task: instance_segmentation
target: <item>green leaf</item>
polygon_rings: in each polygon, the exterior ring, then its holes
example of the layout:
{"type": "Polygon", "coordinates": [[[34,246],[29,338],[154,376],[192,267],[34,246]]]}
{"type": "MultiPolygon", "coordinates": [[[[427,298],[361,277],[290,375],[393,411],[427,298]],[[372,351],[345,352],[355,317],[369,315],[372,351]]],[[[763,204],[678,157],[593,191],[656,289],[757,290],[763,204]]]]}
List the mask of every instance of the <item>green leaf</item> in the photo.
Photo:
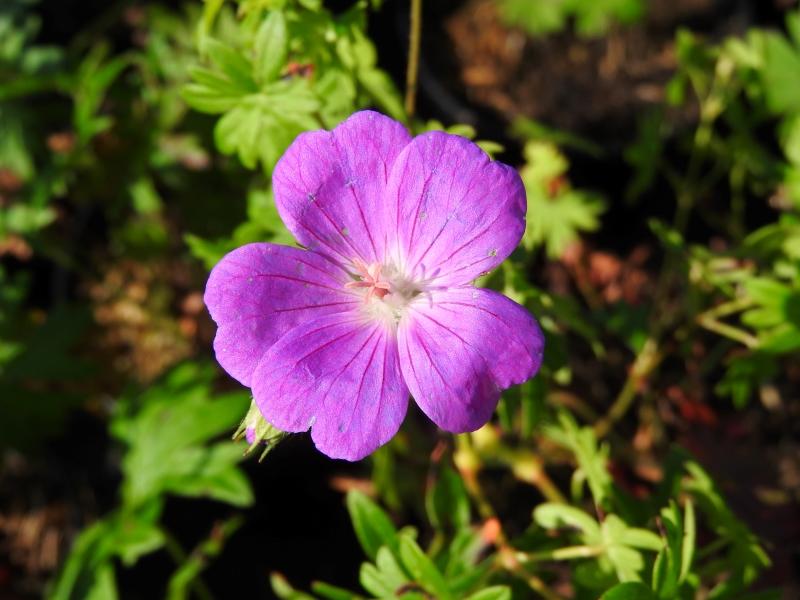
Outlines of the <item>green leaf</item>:
{"type": "Polygon", "coordinates": [[[485,550],[485,542],[478,531],[471,528],[463,528],[456,533],[446,550],[446,556],[437,556],[437,563],[442,567],[442,571],[449,584],[452,594],[458,597],[475,588],[487,575],[492,566],[492,559],[488,558],[482,562],[478,562],[485,550]]]}
{"type": "Polygon", "coordinates": [[[181,89],[181,95],[188,105],[198,111],[212,114],[223,113],[235,108],[241,98],[240,94],[234,94],[230,93],[224,94],[212,88],[198,84],[188,84],[181,89]]]}
{"type": "Polygon", "coordinates": [[[312,591],[316,594],[328,600],[360,600],[360,596],[348,590],[322,582],[312,582],[312,591]]]}
{"type": "Polygon", "coordinates": [[[512,597],[510,588],[506,586],[491,586],[474,593],[467,597],[466,600],[511,600],[512,597]]]}
{"type": "Polygon", "coordinates": [[[84,595],[80,597],[86,600],[117,600],[118,594],[114,570],[113,563],[109,562],[105,562],[98,566],[94,572],[94,578],[89,588],[84,595]]]}
{"type": "Polygon", "coordinates": [[[728,363],[724,377],[715,388],[715,392],[721,395],[730,395],[736,408],[742,408],[747,404],[756,388],[763,382],[774,376],[778,370],[778,366],[773,356],[765,352],[757,351],[748,355],[734,356],[728,363]]]}
{"type": "Polygon", "coordinates": [[[385,546],[378,549],[376,564],[363,563],[359,575],[359,580],[364,589],[379,598],[393,596],[395,592],[409,582],[408,577],[390,550],[385,546]]]}
{"type": "Polygon", "coordinates": [[[359,573],[359,582],[366,591],[378,598],[389,597],[394,593],[396,587],[384,580],[376,566],[370,563],[362,563],[359,573]]]}
{"type": "Polygon", "coordinates": [[[150,215],[158,213],[161,209],[162,205],[162,201],[151,178],[145,176],[137,179],[130,187],[130,192],[134,208],[139,214],[150,215]]]}
{"type": "Polygon", "coordinates": [[[579,427],[574,418],[568,413],[563,411],[559,413],[557,426],[548,426],[544,428],[545,434],[555,442],[569,449],[575,456],[580,472],[586,479],[595,502],[600,505],[609,508],[614,491],[611,476],[606,467],[610,450],[607,445],[599,444],[591,427],[579,427]]]}
{"type": "Polygon", "coordinates": [[[470,524],[470,510],[469,501],[463,481],[450,466],[445,464],[441,468],[437,478],[429,488],[425,500],[426,508],[431,524],[438,528],[449,528],[454,531],[470,524]]]}
{"type": "MultiPolygon", "coordinates": [[[[215,453],[207,453],[205,458],[208,462],[193,473],[176,478],[167,478],[164,483],[164,490],[181,496],[194,497],[203,497],[227,503],[233,506],[245,507],[253,504],[254,498],[249,479],[234,465],[241,460],[242,451],[238,444],[229,444],[229,451],[232,456],[227,459],[230,464],[223,466],[214,462],[215,453]]],[[[212,449],[217,452],[223,448],[218,446],[212,449]]]]}
{"type": "Polygon", "coordinates": [[[381,546],[387,546],[395,553],[398,549],[398,536],[397,531],[386,513],[364,494],[357,491],[350,491],[347,496],[346,503],[356,535],[365,553],[370,559],[375,560],[381,546]]]}
{"type": "Polygon", "coordinates": [[[580,587],[592,590],[597,594],[617,584],[619,580],[608,561],[604,559],[600,560],[576,562],[573,568],[573,577],[575,581],[580,587]]]}
{"type": "Polygon", "coordinates": [[[16,204],[6,208],[0,215],[0,231],[6,230],[23,234],[30,234],[44,228],[55,221],[56,215],[55,211],[49,207],[39,207],[22,204],[16,204]]]}
{"type": "Polygon", "coordinates": [[[711,478],[697,462],[689,461],[684,465],[688,476],[683,482],[683,490],[691,494],[700,510],[705,514],[705,520],[708,525],[717,535],[722,545],[728,548],[724,556],[735,567],[731,569],[727,578],[719,583],[710,593],[710,598],[730,597],[746,588],[755,581],[759,574],[772,563],[756,537],[732,512],[711,478]]]}
{"type": "Polygon", "coordinates": [[[278,573],[272,573],[270,577],[270,582],[272,590],[277,597],[283,600],[317,600],[312,596],[296,590],[291,586],[284,576],[278,573]]]}
{"type": "Polygon", "coordinates": [[[599,541],[601,537],[600,526],[596,520],[580,509],[566,504],[550,503],[544,503],[537,506],[533,512],[533,517],[536,523],[545,528],[552,529],[571,527],[580,531],[586,536],[587,540],[599,541]]]}
{"type": "Polygon", "coordinates": [[[289,244],[293,239],[286,228],[277,210],[271,188],[267,191],[258,188],[254,188],[248,192],[247,201],[247,211],[248,219],[267,231],[273,232],[273,241],[277,241],[276,238],[285,243],[289,244]]]}
{"type": "Polygon", "coordinates": [[[749,296],[756,302],[762,305],[774,305],[779,306],[788,300],[792,294],[792,288],[783,283],[767,277],[754,277],[744,281],[744,286],[749,296]]]}
{"type": "Polygon", "coordinates": [[[198,85],[206,88],[222,96],[238,97],[253,92],[252,86],[248,85],[241,85],[241,82],[233,80],[223,73],[202,67],[195,66],[189,68],[188,72],[192,80],[198,85]]]}
{"type": "Polygon", "coordinates": [[[75,76],[75,80],[72,85],[73,107],[73,125],[77,135],[79,145],[87,144],[93,137],[110,127],[112,123],[111,117],[100,113],[103,102],[111,85],[129,64],[129,57],[124,55],[114,57],[106,62],[108,47],[102,42],[92,47],[81,63],[75,76]]]}
{"type": "Polygon", "coordinates": [[[407,116],[400,96],[394,83],[387,73],[378,69],[371,68],[362,70],[357,73],[358,81],[377,104],[381,110],[396,120],[403,122],[407,122],[407,116]]]}
{"type": "Polygon", "coordinates": [[[680,581],[685,581],[690,572],[694,556],[696,540],[696,523],[694,505],[691,499],[687,499],[684,508],[683,535],[681,553],[682,558],[680,572],[680,581]]]}
{"type": "Polygon", "coordinates": [[[314,92],[320,98],[324,99],[319,112],[326,128],[333,128],[348,117],[355,109],[358,91],[352,74],[340,69],[331,68],[319,76],[314,83],[314,92]]]}
{"type": "Polygon", "coordinates": [[[213,371],[193,364],[187,364],[175,369],[141,396],[124,399],[112,421],[112,433],[128,445],[122,464],[124,479],[122,489],[124,502],[131,507],[136,507],[167,491],[190,496],[206,496],[240,506],[252,503],[252,493],[245,477],[235,466],[242,459],[242,451],[238,446],[229,442],[207,445],[211,439],[225,432],[231,432],[246,411],[250,397],[243,393],[230,394],[212,400],[210,385],[206,374],[213,375],[213,371]]]}
{"type": "Polygon", "coordinates": [[[775,113],[780,114],[800,111],[800,81],[796,75],[800,70],[800,50],[789,42],[784,35],[773,32],[762,32],[761,37],[763,45],[763,65],[761,73],[768,108],[775,113]]]}
{"type": "Polygon", "coordinates": [[[603,594],[600,600],[656,600],[656,597],[650,589],[642,583],[638,582],[626,582],[615,586],[603,594]]]}
{"type": "Polygon", "coordinates": [[[616,515],[611,514],[606,516],[601,527],[603,542],[606,547],[606,555],[613,566],[620,581],[639,581],[641,572],[644,566],[644,559],[641,553],[628,544],[626,538],[655,550],[660,549],[663,545],[658,536],[644,530],[634,530],[633,535],[625,522],[616,515]]]}
{"type": "Polygon", "coordinates": [[[276,79],[284,66],[288,52],[288,36],[286,20],[282,11],[274,10],[269,12],[266,18],[259,28],[255,40],[254,48],[255,52],[254,71],[256,81],[263,85],[276,79]]]}
{"type": "Polygon", "coordinates": [[[253,71],[253,65],[251,61],[239,51],[212,38],[208,38],[205,43],[205,48],[211,61],[217,66],[238,89],[248,90],[254,92],[259,89],[252,75],[253,71]]]}
{"type": "Polygon", "coordinates": [[[554,145],[545,142],[531,141],[526,144],[525,150],[526,164],[520,172],[528,197],[527,226],[523,243],[529,250],[544,245],[549,257],[560,257],[569,245],[577,239],[582,231],[594,231],[599,225],[599,215],[604,211],[604,204],[599,197],[588,192],[571,188],[565,175],[568,167],[567,160],[554,145]]]}
{"type": "Polygon", "coordinates": [[[532,3],[522,0],[501,0],[499,5],[502,17],[507,23],[522,27],[529,33],[535,36],[562,30],[566,27],[568,16],[568,3],[564,0],[556,0],[548,2],[538,2],[532,3]]]}
{"type": "Polygon", "coordinates": [[[133,515],[129,515],[121,519],[117,527],[118,531],[117,535],[116,552],[120,557],[124,565],[131,566],[137,562],[140,557],[153,552],[163,547],[166,542],[165,534],[157,524],[148,522],[133,515]]]}
{"type": "Polygon", "coordinates": [[[290,143],[303,131],[317,128],[319,124],[314,115],[321,105],[311,91],[306,80],[294,79],[276,81],[261,93],[244,97],[219,120],[214,131],[215,144],[223,154],[237,154],[243,165],[253,169],[259,161],[270,171],[290,143]]]}
{"type": "MultiPolygon", "coordinates": [[[[102,574],[105,568],[109,566],[112,549],[107,542],[112,526],[111,520],[101,520],[84,529],[75,540],[48,596],[49,600],[69,600],[88,596],[98,577],[107,579],[107,575],[102,574]]],[[[100,587],[109,587],[107,582],[100,587]]]]}
{"type": "Polygon", "coordinates": [[[663,543],[660,537],[654,533],[646,529],[627,527],[627,524],[625,529],[621,532],[617,541],[621,544],[645,550],[658,551],[663,547],[663,543]]]}
{"type": "Polygon", "coordinates": [[[523,27],[530,35],[537,36],[564,30],[572,21],[579,35],[594,36],[604,34],[614,22],[631,23],[640,18],[644,11],[643,0],[551,0],[533,3],[528,0],[500,0],[501,15],[506,22],[515,27],[523,27]]]}
{"type": "Polygon", "coordinates": [[[444,578],[433,562],[410,536],[402,534],[399,538],[399,554],[403,564],[414,580],[439,600],[447,600],[453,597],[444,578]]]}

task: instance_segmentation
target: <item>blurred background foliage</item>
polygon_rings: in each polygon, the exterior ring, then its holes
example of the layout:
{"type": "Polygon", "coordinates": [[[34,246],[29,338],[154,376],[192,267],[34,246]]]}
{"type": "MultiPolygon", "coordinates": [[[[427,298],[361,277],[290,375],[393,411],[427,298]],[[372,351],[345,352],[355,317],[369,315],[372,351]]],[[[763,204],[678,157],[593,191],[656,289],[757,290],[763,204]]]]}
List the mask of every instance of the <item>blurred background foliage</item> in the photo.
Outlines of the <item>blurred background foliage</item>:
{"type": "Polygon", "coordinates": [[[793,598],[798,596],[800,469],[798,414],[800,338],[800,9],[792,1],[672,0],[472,0],[424,5],[418,115],[406,115],[400,90],[408,33],[408,3],[399,1],[245,0],[89,3],[4,0],[0,10],[0,596],[12,598],[224,598],[237,594],[278,598],[549,599],[793,598]],[[294,243],[277,215],[270,188],[271,168],[299,132],[332,127],[357,109],[375,107],[419,132],[440,128],[475,139],[491,155],[518,167],[528,194],[527,232],[518,250],[499,269],[478,281],[526,305],[541,322],[549,343],[540,376],[506,393],[492,422],[472,435],[445,436],[412,411],[398,437],[361,464],[347,465],[316,456],[306,436],[281,436],[249,410],[249,397],[209,360],[213,328],[201,300],[206,273],[227,250],[251,241],[294,243]],[[258,435],[249,446],[238,438],[251,425],[258,435]]]}

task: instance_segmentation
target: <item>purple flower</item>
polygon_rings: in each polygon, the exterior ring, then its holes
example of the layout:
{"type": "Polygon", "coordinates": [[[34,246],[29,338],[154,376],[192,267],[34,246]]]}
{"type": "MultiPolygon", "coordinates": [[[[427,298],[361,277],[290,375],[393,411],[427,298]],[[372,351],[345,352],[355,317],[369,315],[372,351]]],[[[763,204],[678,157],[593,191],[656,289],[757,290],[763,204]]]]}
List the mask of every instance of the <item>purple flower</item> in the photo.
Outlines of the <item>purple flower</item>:
{"type": "Polygon", "coordinates": [[[295,140],[275,167],[273,182],[276,205],[286,226],[307,250],[265,243],[248,244],[227,254],[211,272],[204,300],[219,328],[214,343],[217,360],[229,374],[251,389],[264,419],[283,431],[298,432],[309,430],[317,447],[330,457],[358,460],[394,437],[406,413],[409,395],[438,426],[450,432],[473,431],[491,417],[502,390],[531,378],[541,365],[544,339],[535,319],[522,307],[494,291],[475,288],[471,281],[498,265],[514,250],[524,232],[526,201],[523,185],[515,169],[490,160],[478,146],[462,137],[435,131],[412,138],[401,124],[376,112],[358,112],[331,131],[306,132],[295,140]]]}

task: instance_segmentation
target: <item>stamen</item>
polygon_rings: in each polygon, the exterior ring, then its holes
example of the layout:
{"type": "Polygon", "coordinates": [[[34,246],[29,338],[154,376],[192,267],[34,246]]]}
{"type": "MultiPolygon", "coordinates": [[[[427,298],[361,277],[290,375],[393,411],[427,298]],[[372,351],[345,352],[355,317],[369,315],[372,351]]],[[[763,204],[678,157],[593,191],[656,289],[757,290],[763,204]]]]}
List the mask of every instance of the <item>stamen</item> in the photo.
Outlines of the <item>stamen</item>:
{"type": "Polygon", "coordinates": [[[381,280],[382,265],[378,263],[367,265],[361,259],[355,258],[352,260],[354,266],[361,278],[361,281],[353,281],[345,284],[345,288],[367,288],[367,292],[365,296],[365,302],[369,302],[374,296],[382,300],[391,290],[391,286],[389,282],[381,280]]]}

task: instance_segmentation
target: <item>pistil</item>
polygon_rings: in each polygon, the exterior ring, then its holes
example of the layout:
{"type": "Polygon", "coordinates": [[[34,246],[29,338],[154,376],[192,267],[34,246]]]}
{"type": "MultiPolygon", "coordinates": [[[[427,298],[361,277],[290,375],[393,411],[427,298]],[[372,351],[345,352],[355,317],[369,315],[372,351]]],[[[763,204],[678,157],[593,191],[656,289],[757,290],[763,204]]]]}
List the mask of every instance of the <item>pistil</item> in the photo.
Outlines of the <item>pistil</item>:
{"type": "Polygon", "coordinates": [[[379,263],[374,263],[368,265],[358,258],[353,258],[353,264],[362,280],[345,283],[345,288],[366,288],[365,303],[369,303],[373,296],[382,300],[391,290],[391,286],[389,282],[381,280],[382,265],[379,263]]]}

